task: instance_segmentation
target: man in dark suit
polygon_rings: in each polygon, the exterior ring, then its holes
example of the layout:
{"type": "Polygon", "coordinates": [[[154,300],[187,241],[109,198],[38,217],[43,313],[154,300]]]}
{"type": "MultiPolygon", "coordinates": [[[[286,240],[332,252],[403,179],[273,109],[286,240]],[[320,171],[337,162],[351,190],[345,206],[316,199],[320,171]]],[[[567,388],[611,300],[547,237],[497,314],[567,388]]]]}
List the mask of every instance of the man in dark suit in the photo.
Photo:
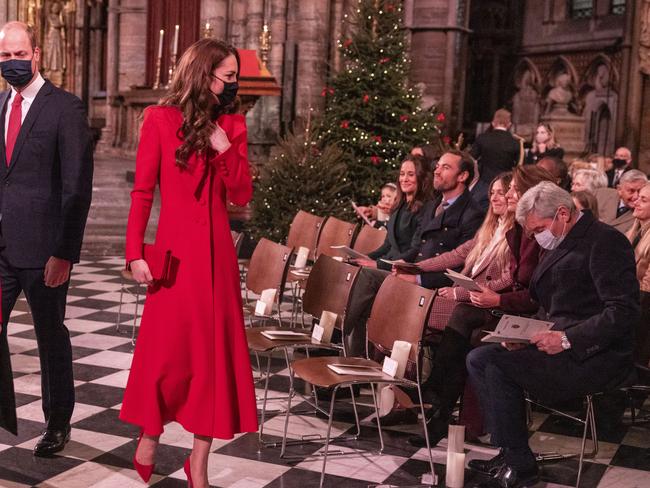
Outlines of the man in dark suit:
{"type": "Polygon", "coordinates": [[[613,167],[605,172],[608,179],[608,187],[613,188],[617,188],[620,180],[624,173],[631,169],[632,169],[632,155],[630,150],[625,147],[619,147],[615,152],[614,157],[612,161],[613,167]]]}
{"type": "Polygon", "coordinates": [[[528,444],[524,391],[543,402],[560,402],[599,392],[618,389],[633,378],[633,327],[639,317],[639,289],[632,246],[622,233],[595,219],[589,211],[576,212],[570,194],[549,182],[543,182],[525,193],[517,207],[517,220],[547,251],[534,273],[530,288],[531,295],[541,306],[535,318],[553,322],[552,330],[532,336],[531,345],[515,344],[492,345],[475,349],[467,357],[469,377],[480,398],[488,431],[495,446],[501,448],[500,455],[488,461],[471,461],[469,467],[493,475],[484,486],[508,487],[525,486],[538,478],[538,471],[534,456],[528,444]]]}
{"type": "Polygon", "coordinates": [[[509,171],[520,162],[523,152],[523,146],[521,138],[512,135],[509,131],[511,124],[511,113],[504,109],[499,109],[495,113],[489,130],[478,136],[471,148],[471,154],[478,162],[481,180],[488,184],[500,173],[509,171]]]}
{"type": "MultiPolygon", "coordinates": [[[[422,210],[422,218],[419,229],[415,234],[411,250],[406,257],[406,261],[421,261],[452,250],[473,237],[483,221],[485,214],[483,210],[472,197],[467,186],[474,176],[474,163],[470,155],[464,152],[453,150],[444,154],[438,162],[434,174],[434,188],[441,194],[437,199],[426,204],[422,210]]],[[[401,278],[418,283],[427,288],[436,288],[450,286],[452,282],[442,273],[426,272],[419,275],[399,274],[401,278]]]]}
{"type": "MultiPolygon", "coordinates": [[[[41,53],[31,28],[20,22],[10,22],[0,30],[0,71],[12,89],[0,94],[1,126],[4,130],[0,145],[0,278],[2,282],[2,334],[0,338],[0,355],[5,368],[7,363],[7,325],[11,311],[19,294],[23,291],[30,306],[38,345],[41,369],[43,411],[47,425],[44,433],[34,449],[34,455],[48,456],[63,449],[70,436],[70,421],[74,407],[74,391],[71,346],[68,331],[64,324],[66,298],[72,264],[78,262],[85,224],[91,200],[93,165],[91,136],[84,108],[80,100],[43,79],[38,70],[41,53]]],[[[11,395],[2,397],[4,426],[15,432],[16,426],[12,387],[5,386],[3,391],[10,391],[11,395]]]]}

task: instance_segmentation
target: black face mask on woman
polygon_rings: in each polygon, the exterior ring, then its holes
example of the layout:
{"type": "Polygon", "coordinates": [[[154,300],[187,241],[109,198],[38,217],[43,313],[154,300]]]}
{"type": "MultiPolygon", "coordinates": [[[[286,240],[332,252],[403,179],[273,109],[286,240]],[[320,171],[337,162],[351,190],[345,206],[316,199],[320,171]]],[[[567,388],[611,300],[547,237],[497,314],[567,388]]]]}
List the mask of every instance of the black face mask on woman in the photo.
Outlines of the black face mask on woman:
{"type": "Polygon", "coordinates": [[[215,76],[213,77],[223,82],[224,87],[223,92],[219,94],[215,94],[219,101],[220,105],[224,107],[232,103],[236,98],[239,86],[237,82],[226,82],[215,76]]]}
{"type": "Polygon", "coordinates": [[[2,76],[11,86],[19,88],[27,85],[31,80],[33,76],[32,65],[32,60],[27,60],[12,59],[0,62],[0,69],[2,76]]]}

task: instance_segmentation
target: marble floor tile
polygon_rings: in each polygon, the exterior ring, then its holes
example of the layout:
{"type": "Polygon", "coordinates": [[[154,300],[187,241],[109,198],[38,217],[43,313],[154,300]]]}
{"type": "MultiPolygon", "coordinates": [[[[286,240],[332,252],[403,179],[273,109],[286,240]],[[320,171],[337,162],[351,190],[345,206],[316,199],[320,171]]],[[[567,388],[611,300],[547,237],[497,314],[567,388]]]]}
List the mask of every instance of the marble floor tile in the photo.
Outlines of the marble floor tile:
{"type": "MultiPolygon", "coordinates": [[[[312,416],[302,415],[291,415],[287,434],[288,438],[299,439],[305,436],[322,435],[324,440],[327,426],[327,420],[312,416]]],[[[265,423],[264,428],[264,433],[270,435],[282,437],[284,430],[284,415],[278,415],[265,423]]],[[[331,430],[332,437],[337,437],[349,428],[351,424],[347,424],[334,421],[331,430]]]]}
{"type": "Polygon", "coordinates": [[[11,354],[11,360],[12,368],[14,372],[28,373],[35,373],[40,371],[40,363],[38,357],[30,356],[22,354],[11,354]]]}
{"type": "Polygon", "coordinates": [[[131,354],[113,351],[101,351],[97,353],[77,360],[76,362],[87,364],[91,364],[119,369],[129,369],[131,364],[132,358],[131,354]]]}
{"type": "MultiPolygon", "coordinates": [[[[326,473],[348,478],[360,479],[378,483],[382,482],[404,463],[409,458],[386,455],[379,455],[366,452],[357,452],[345,446],[336,444],[330,447],[331,450],[339,450],[346,455],[334,456],[328,457],[326,468],[326,473]]],[[[315,458],[301,462],[296,466],[304,469],[320,472],[322,469],[323,458],[315,458]]],[[[317,452],[324,453],[324,447],[317,452]]]]}
{"type": "Polygon", "coordinates": [[[87,308],[83,307],[73,306],[66,306],[66,312],[65,316],[66,320],[68,319],[72,319],[87,315],[95,311],[94,309],[87,308]]]}
{"type": "MultiPolygon", "coordinates": [[[[41,399],[22,406],[17,409],[17,414],[18,418],[39,422],[43,422],[43,412],[41,399]]],[[[73,423],[77,422],[98,413],[104,409],[97,406],[86,404],[76,401],[71,421],[73,423]]],[[[33,445],[27,446],[27,448],[32,449],[35,444],[33,445]]]]}
{"type": "Polygon", "coordinates": [[[125,388],[128,378],[129,374],[129,370],[122,370],[115,373],[92,380],[89,382],[92,383],[116,387],[125,388]]]}
{"type": "Polygon", "coordinates": [[[650,478],[646,472],[619,467],[612,466],[608,468],[598,484],[598,488],[646,488],[650,486],[650,478]]]}
{"type": "Polygon", "coordinates": [[[122,285],[118,283],[106,282],[99,281],[95,282],[90,281],[78,286],[77,289],[88,290],[97,290],[106,292],[110,292],[119,291],[122,285]]]}
{"type": "MultiPolygon", "coordinates": [[[[544,452],[557,452],[561,454],[572,453],[579,453],[582,439],[574,437],[557,434],[551,434],[544,432],[535,432],[529,439],[529,443],[532,450],[537,453],[544,452]]],[[[619,445],[600,441],[597,455],[592,461],[600,463],[608,464],[612,459],[616,453],[619,445]]],[[[586,446],[586,452],[591,451],[592,445],[588,438],[586,446]]]]}
{"type": "Polygon", "coordinates": [[[12,336],[8,336],[9,349],[11,354],[16,354],[31,350],[37,348],[37,344],[36,340],[12,336]]]}
{"type": "MultiPolygon", "coordinates": [[[[143,484],[136,471],[130,469],[118,468],[97,463],[89,462],[76,467],[57,476],[47,481],[43,488],[142,488],[143,484]]],[[[151,482],[152,484],[161,479],[159,475],[153,475],[151,482]]]]}
{"type": "MultiPolygon", "coordinates": [[[[126,337],[111,336],[93,333],[87,333],[85,334],[81,334],[72,338],[71,342],[73,346],[78,346],[90,348],[98,350],[105,350],[130,342],[130,338],[126,337]]],[[[129,363],[125,369],[128,369],[130,362],[129,363]]]]}

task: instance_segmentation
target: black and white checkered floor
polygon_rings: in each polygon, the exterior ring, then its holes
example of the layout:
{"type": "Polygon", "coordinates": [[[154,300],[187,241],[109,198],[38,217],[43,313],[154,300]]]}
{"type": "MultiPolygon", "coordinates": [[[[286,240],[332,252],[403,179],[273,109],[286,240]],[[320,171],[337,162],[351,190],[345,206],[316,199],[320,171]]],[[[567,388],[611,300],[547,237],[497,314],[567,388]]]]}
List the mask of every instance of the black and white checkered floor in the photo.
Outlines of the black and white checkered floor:
{"type": "MultiPolygon", "coordinates": [[[[50,459],[34,458],[31,451],[43,427],[40,400],[40,378],[36,342],[26,302],[21,298],[12,316],[8,329],[18,406],[19,437],[0,431],[0,488],[29,486],[70,488],[83,487],[122,488],[143,486],[131,465],[137,434],[136,428],[118,421],[118,414],[131,360],[132,348],[130,334],[136,298],[125,294],[120,333],[116,328],[122,258],[82,262],[74,268],[69,295],[66,324],[72,337],[77,403],[72,422],[72,439],[60,456],[50,459]]],[[[279,458],[279,448],[258,448],[257,434],[247,434],[228,441],[215,440],[209,463],[210,484],[216,487],[318,487],[321,459],[289,462],[279,458]]],[[[385,430],[386,447],[382,456],[371,453],[329,458],[325,485],[349,488],[385,485],[416,486],[428,466],[425,451],[412,448],[405,442],[408,435],[418,429],[414,427],[385,430]]],[[[599,432],[600,449],[595,459],[586,463],[582,487],[650,487],[650,435],[647,427],[625,427],[612,432],[599,432]]],[[[186,487],[182,466],[193,439],[176,424],[169,424],[161,439],[155,473],[150,484],[157,487],[186,487]]],[[[536,413],[531,435],[531,445],[538,451],[574,451],[580,444],[578,429],[555,417],[536,413]]],[[[577,461],[573,459],[543,465],[541,486],[560,487],[575,484],[577,461]]],[[[295,438],[314,433],[324,433],[326,422],[323,417],[291,416],[290,437],[295,438]]],[[[373,411],[367,407],[360,408],[366,419],[362,428],[362,440],[341,445],[343,450],[354,448],[376,449],[377,432],[367,420],[373,411]]],[[[265,433],[279,441],[285,416],[277,414],[284,401],[272,401],[265,425],[265,433]]],[[[288,373],[282,360],[277,359],[270,382],[273,396],[280,396],[288,390],[288,373]]],[[[333,433],[337,435],[354,430],[350,410],[344,406],[334,424],[333,433]]],[[[467,444],[467,459],[492,457],[494,450],[467,444]]],[[[445,450],[444,441],[433,451],[438,473],[444,473],[445,450]]],[[[321,449],[323,444],[292,447],[292,453],[308,455],[321,449]]],[[[471,486],[473,474],[466,471],[467,486],[471,486]]]]}

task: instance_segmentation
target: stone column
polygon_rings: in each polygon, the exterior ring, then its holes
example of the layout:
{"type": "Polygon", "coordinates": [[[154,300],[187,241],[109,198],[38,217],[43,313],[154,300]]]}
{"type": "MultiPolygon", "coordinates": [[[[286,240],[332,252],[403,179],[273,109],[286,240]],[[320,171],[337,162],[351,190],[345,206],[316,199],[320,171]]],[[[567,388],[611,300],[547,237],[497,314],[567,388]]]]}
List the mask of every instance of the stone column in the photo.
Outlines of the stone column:
{"type": "Polygon", "coordinates": [[[247,11],[247,0],[230,0],[230,8],[228,26],[228,42],[237,47],[245,47],[246,33],[245,27],[247,11]]]}
{"type": "MultiPolygon", "coordinates": [[[[639,55],[643,17],[644,11],[642,2],[628,2],[627,7],[631,9],[626,31],[630,41],[631,49],[624,51],[624,63],[622,71],[621,94],[626,98],[619,104],[617,127],[624,128],[624,132],[620,134],[622,138],[616,138],[632,150],[634,160],[640,162],[639,155],[650,151],[650,147],[646,148],[640,147],[644,144],[640,139],[642,120],[642,112],[644,108],[643,85],[645,77],[641,71],[639,55]]],[[[650,103],[646,100],[645,104],[650,107],[650,103]]],[[[640,167],[643,171],[647,169],[640,167]]]]}
{"type": "Polygon", "coordinates": [[[147,0],[121,0],[119,23],[119,90],[124,91],[133,86],[143,86],[146,82],[146,56],[147,30],[147,0]]]}
{"type": "Polygon", "coordinates": [[[100,151],[113,147],[115,142],[116,118],[119,109],[116,106],[115,101],[119,91],[118,79],[119,75],[119,46],[120,0],[109,0],[108,7],[107,32],[106,82],[106,122],[101,135],[98,145],[100,151]]]}
{"type": "Polygon", "coordinates": [[[302,1],[298,0],[290,0],[288,23],[288,40],[297,45],[297,53],[294,85],[296,89],[294,95],[296,117],[304,119],[311,107],[317,110],[322,110],[324,106],[324,99],[319,95],[326,82],[327,68],[327,53],[330,29],[327,21],[330,17],[329,12],[329,1],[325,0],[302,1]]]}

